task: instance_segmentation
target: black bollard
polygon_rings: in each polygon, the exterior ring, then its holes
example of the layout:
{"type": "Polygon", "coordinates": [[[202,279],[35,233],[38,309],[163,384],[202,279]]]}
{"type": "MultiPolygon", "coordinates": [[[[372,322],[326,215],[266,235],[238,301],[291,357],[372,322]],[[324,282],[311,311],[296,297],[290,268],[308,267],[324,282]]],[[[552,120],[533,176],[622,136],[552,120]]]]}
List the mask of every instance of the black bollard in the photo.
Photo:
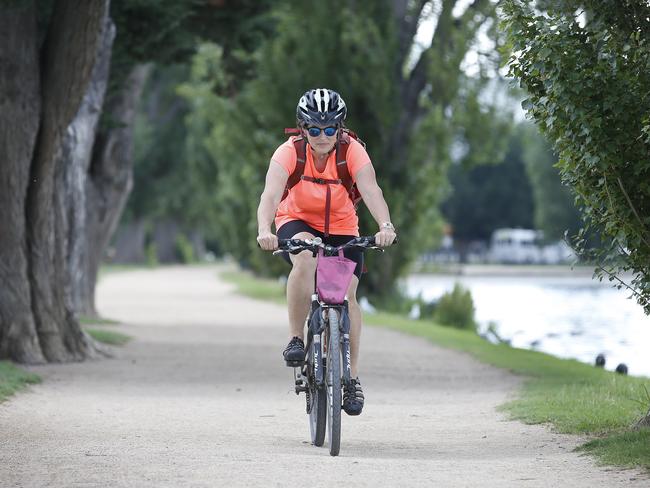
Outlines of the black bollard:
{"type": "Polygon", "coordinates": [[[619,364],[618,364],[615,370],[618,373],[623,375],[627,375],[628,373],[628,368],[625,363],[621,363],[619,364]]]}
{"type": "Polygon", "coordinates": [[[605,355],[601,353],[602,354],[598,354],[595,360],[595,366],[603,368],[605,366],[606,360],[605,355]]]}

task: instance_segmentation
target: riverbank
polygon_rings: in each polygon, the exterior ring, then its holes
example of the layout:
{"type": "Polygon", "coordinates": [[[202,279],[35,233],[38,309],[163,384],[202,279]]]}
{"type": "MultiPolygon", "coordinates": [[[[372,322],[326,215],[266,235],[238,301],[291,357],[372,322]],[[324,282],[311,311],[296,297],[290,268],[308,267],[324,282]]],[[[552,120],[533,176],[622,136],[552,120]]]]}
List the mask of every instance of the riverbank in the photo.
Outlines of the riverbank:
{"type": "Polygon", "coordinates": [[[566,276],[589,277],[593,276],[595,267],[587,265],[524,265],[480,264],[451,263],[447,264],[420,262],[415,263],[410,272],[417,274],[434,274],[460,276],[475,276],[508,277],[513,276],[522,277],[541,276],[545,277],[566,276]]]}
{"type": "MultiPolygon", "coordinates": [[[[500,406],[511,418],[532,424],[548,423],[558,432],[588,436],[587,442],[582,444],[581,449],[596,456],[600,462],[618,466],[643,468],[650,471],[650,428],[636,430],[631,427],[650,409],[650,399],[647,395],[650,385],[649,379],[622,376],[572,360],[560,359],[543,353],[492,344],[471,333],[440,326],[432,322],[412,320],[394,314],[366,314],[365,322],[370,325],[383,327],[426,338],[437,345],[466,352],[484,362],[527,377],[517,398],[500,406]]],[[[230,272],[221,276],[236,284],[241,293],[258,298],[270,298],[275,301],[280,300],[284,293],[282,285],[276,281],[259,279],[242,272],[230,272]]]]}

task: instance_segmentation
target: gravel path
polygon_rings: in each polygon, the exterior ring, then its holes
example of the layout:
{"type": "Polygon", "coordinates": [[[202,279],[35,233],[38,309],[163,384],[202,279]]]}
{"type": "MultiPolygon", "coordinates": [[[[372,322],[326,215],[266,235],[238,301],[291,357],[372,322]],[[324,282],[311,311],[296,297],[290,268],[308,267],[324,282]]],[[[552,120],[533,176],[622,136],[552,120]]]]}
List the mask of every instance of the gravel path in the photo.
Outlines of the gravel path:
{"type": "Polygon", "coordinates": [[[109,274],[98,285],[98,307],[102,315],[124,322],[115,329],[135,337],[127,346],[115,349],[115,358],[83,363],[29,368],[44,377],[44,382],[0,405],[0,487],[209,487],[228,486],[292,487],[301,484],[332,487],[348,481],[352,486],[529,487],[567,486],[577,487],[649,486],[649,478],[636,472],[597,468],[591,458],[571,452],[581,439],[551,433],[548,428],[507,421],[494,408],[512,395],[521,381],[510,374],[479,363],[465,355],[435,347],[423,340],[368,326],[363,333],[361,374],[367,405],[360,418],[343,417],[341,455],[332,459],[325,448],[311,447],[303,397],[292,393],[292,372],[280,359],[287,333],[285,308],[236,296],[229,285],[217,280],[218,267],[172,267],[160,269],[109,274]]]}

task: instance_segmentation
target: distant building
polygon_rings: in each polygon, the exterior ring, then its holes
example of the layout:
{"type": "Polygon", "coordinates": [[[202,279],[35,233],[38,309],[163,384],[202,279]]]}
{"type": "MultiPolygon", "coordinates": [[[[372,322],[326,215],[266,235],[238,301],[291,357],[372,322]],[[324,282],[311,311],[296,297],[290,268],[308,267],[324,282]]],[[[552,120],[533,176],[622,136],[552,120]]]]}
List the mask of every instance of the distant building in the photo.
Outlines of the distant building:
{"type": "Polygon", "coordinates": [[[572,261],[575,257],[573,250],[563,241],[558,241],[544,246],[542,230],[504,228],[495,230],[491,237],[488,258],[489,262],[508,264],[558,264],[572,261]]]}

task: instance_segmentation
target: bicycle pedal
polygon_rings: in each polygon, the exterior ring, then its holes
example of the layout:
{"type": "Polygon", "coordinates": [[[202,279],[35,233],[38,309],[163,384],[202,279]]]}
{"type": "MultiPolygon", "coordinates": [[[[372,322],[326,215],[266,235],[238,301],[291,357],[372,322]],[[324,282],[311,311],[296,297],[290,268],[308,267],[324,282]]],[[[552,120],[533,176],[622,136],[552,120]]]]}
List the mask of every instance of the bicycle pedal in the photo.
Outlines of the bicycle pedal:
{"type": "Polygon", "coordinates": [[[286,366],[291,367],[301,367],[304,365],[304,361],[301,360],[297,361],[291,361],[285,360],[286,366]]]}

